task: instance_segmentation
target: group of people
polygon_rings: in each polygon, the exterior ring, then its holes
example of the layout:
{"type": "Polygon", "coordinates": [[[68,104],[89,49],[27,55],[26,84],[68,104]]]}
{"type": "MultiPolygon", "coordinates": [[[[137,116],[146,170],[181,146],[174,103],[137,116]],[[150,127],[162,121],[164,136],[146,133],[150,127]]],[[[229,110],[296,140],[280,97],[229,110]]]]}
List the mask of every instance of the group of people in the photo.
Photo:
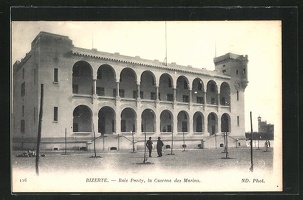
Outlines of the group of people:
{"type": "MultiPolygon", "coordinates": [[[[162,148],[164,145],[164,143],[162,142],[160,137],[158,137],[157,144],[157,151],[158,157],[162,157],[162,148]]],[[[151,139],[151,137],[149,137],[149,139],[146,143],[146,147],[148,148],[149,152],[149,157],[153,157],[151,155],[153,147],[153,143],[151,139]]]]}

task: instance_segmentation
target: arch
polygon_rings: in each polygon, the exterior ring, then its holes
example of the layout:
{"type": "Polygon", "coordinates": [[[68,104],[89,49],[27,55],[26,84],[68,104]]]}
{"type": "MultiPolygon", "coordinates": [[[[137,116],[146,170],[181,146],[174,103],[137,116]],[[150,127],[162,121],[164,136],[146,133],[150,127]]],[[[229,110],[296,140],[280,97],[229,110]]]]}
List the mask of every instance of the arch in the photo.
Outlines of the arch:
{"type": "Polygon", "coordinates": [[[202,113],[200,112],[196,112],[193,117],[193,129],[195,133],[200,133],[204,132],[204,117],[202,113]]]}
{"type": "Polygon", "coordinates": [[[141,130],[142,132],[153,133],[155,132],[155,114],[153,110],[151,109],[146,109],[142,112],[141,117],[141,130]]]}
{"type": "Polygon", "coordinates": [[[176,94],[177,96],[176,95],[176,100],[180,102],[184,102],[189,103],[190,99],[189,94],[190,94],[189,90],[190,92],[190,87],[188,79],[184,76],[179,76],[177,80],[176,94]]]}
{"type": "Polygon", "coordinates": [[[167,110],[163,110],[160,115],[160,132],[170,132],[174,131],[172,130],[173,126],[173,115],[171,111],[167,110]]]}
{"type": "Polygon", "coordinates": [[[78,105],[73,111],[73,132],[92,132],[92,113],[91,109],[87,106],[83,105],[78,105]]]}
{"type": "Polygon", "coordinates": [[[197,103],[204,104],[205,103],[204,94],[204,85],[203,81],[199,78],[195,78],[192,83],[192,101],[193,103],[197,103]]]}
{"type": "Polygon", "coordinates": [[[185,111],[181,111],[178,113],[177,120],[177,124],[178,132],[189,132],[189,116],[187,112],[185,111]]]}
{"type": "Polygon", "coordinates": [[[224,113],[221,117],[221,132],[230,132],[230,116],[226,113],[224,113]]]}
{"type": "Polygon", "coordinates": [[[221,105],[230,106],[230,87],[228,83],[224,82],[223,82],[220,87],[220,103],[221,105]]]}
{"type": "Polygon", "coordinates": [[[137,98],[138,91],[137,84],[137,78],[136,74],[134,70],[130,68],[125,68],[121,71],[120,75],[119,86],[119,96],[123,98],[133,98],[133,99],[137,98]]]}
{"type": "Polygon", "coordinates": [[[114,109],[108,106],[105,106],[101,108],[98,113],[98,133],[105,134],[113,134],[115,131],[115,114],[116,116],[114,109]]]}
{"type": "Polygon", "coordinates": [[[209,104],[217,105],[218,103],[218,90],[216,82],[212,80],[208,81],[207,85],[206,102],[209,104]]]}
{"type": "Polygon", "coordinates": [[[88,62],[84,61],[78,61],[73,65],[72,78],[72,93],[75,94],[81,94],[92,95],[93,91],[93,72],[92,67],[88,62]]]}
{"type": "Polygon", "coordinates": [[[113,90],[116,90],[116,75],[114,70],[113,67],[107,64],[104,64],[99,67],[97,71],[96,91],[96,92],[98,96],[105,96],[116,97],[116,92],[113,90]]]}
{"type": "Polygon", "coordinates": [[[150,71],[145,71],[141,74],[140,85],[140,98],[143,99],[147,99],[156,100],[157,95],[156,92],[156,82],[155,75],[150,71]]]}
{"type": "Polygon", "coordinates": [[[159,87],[159,95],[158,97],[160,101],[173,101],[174,99],[174,92],[173,87],[174,89],[173,81],[172,77],[169,74],[165,73],[160,76],[159,87]]]}
{"type": "Polygon", "coordinates": [[[211,135],[212,135],[218,132],[218,118],[216,114],[212,112],[208,115],[208,131],[210,134],[211,135]]]}
{"type": "Polygon", "coordinates": [[[136,117],[137,119],[136,112],[131,108],[125,108],[121,113],[121,133],[126,132],[136,132],[136,117]]]}

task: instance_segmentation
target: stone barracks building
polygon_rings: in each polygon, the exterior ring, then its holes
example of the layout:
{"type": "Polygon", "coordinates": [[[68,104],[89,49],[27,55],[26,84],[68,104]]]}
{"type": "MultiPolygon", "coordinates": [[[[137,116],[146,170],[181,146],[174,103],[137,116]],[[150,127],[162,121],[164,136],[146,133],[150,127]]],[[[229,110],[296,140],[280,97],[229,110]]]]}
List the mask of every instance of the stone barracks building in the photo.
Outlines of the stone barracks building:
{"type": "Polygon", "coordinates": [[[200,69],[189,66],[181,66],[175,63],[165,64],[157,60],[150,60],[122,55],[118,53],[109,53],[75,47],[70,39],[66,36],[44,32],[40,32],[32,42],[30,52],[20,61],[16,61],[13,66],[13,87],[12,132],[14,148],[36,148],[39,118],[41,87],[41,83],[44,86],[41,149],[93,149],[93,142],[98,150],[121,149],[133,149],[133,142],[136,149],[143,149],[145,137],[152,137],[154,144],[159,136],[163,139],[166,148],[170,148],[173,140],[173,148],[180,149],[185,144],[188,149],[222,147],[224,142],[223,133],[228,132],[228,146],[240,146],[245,144],[244,92],[248,83],[247,76],[247,69],[248,57],[230,53],[214,58],[215,71],[200,69]]]}

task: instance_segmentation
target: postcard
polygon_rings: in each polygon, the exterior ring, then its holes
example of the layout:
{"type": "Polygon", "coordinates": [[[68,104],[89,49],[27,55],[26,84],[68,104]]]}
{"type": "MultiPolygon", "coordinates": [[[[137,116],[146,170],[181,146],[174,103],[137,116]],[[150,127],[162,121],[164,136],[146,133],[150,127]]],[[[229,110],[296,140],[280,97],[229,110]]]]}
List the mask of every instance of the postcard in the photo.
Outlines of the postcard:
{"type": "Polygon", "coordinates": [[[68,192],[72,193],[91,192],[105,193],[110,192],[245,192],[282,191],[282,56],[281,21],[277,20],[252,21],[11,21],[11,28],[11,165],[12,171],[11,180],[13,193],[45,192],[68,192]]]}

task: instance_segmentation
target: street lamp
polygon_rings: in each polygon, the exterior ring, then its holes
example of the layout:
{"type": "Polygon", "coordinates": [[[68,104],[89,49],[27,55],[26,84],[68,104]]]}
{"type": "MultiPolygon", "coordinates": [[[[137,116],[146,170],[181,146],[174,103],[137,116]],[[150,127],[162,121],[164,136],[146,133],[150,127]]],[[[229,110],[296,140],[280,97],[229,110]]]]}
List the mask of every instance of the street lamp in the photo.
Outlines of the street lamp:
{"type": "Polygon", "coordinates": [[[147,159],[146,158],[146,116],[144,119],[144,131],[145,129],[144,133],[145,137],[144,144],[144,158],[143,163],[145,164],[147,159]]]}
{"type": "Polygon", "coordinates": [[[134,138],[134,134],[132,130],[131,132],[132,136],[132,140],[133,150],[133,154],[135,151],[134,138]]]}
{"type": "Polygon", "coordinates": [[[184,131],[183,132],[183,146],[184,150],[182,151],[185,151],[185,144],[184,131]]]}

